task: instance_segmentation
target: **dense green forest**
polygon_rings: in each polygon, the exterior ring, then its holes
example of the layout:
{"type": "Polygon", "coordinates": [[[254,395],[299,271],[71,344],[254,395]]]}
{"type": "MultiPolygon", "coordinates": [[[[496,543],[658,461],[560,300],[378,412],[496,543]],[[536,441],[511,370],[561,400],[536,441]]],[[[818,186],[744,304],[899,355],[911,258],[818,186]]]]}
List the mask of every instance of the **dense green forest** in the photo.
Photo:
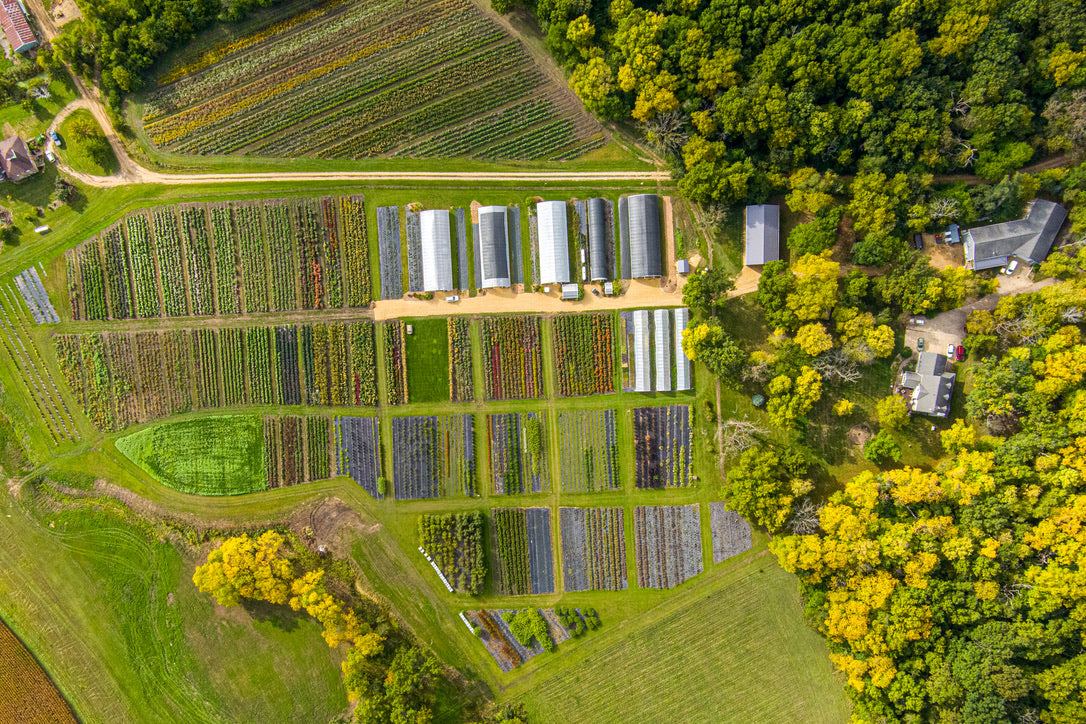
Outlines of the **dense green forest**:
{"type": "MultiPolygon", "coordinates": [[[[637,120],[663,152],[681,158],[682,190],[695,201],[725,203],[763,200],[781,176],[803,166],[840,172],[920,173],[972,171],[994,180],[1044,154],[1060,153],[1083,141],[1086,95],[1080,90],[1086,81],[1086,5],[1064,0],[897,1],[796,0],[683,0],[590,2],[586,0],[526,0],[545,33],[548,48],[571,75],[570,84],[588,107],[604,118],[637,120]]],[[[509,9],[511,0],[494,0],[497,10],[509,9]]]]}

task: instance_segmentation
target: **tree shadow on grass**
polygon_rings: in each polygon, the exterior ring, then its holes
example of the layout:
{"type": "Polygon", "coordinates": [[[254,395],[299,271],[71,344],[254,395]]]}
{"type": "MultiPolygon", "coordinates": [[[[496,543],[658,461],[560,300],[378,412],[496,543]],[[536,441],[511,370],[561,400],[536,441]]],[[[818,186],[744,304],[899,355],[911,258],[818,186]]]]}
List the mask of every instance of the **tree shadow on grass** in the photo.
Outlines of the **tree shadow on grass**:
{"type": "Polygon", "coordinates": [[[252,618],[263,623],[269,623],[276,628],[286,632],[291,632],[297,629],[300,621],[307,617],[307,614],[301,611],[294,611],[288,606],[246,599],[242,599],[241,605],[252,618]]]}

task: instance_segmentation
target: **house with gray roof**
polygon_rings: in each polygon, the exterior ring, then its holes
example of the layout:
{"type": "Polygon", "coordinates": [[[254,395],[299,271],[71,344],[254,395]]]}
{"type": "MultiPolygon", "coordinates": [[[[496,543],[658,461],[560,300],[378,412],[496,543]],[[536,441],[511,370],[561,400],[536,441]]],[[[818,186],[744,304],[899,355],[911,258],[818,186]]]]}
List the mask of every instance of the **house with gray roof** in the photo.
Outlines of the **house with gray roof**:
{"type": "Polygon", "coordinates": [[[511,287],[507,218],[507,208],[503,206],[485,206],[478,209],[479,231],[479,238],[477,242],[477,255],[476,260],[481,270],[481,288],[511,287]]]}
{"type": "Polygon", "coordinates": [[[569,258],[567,203],[562,201],[541,201],[536,206],[537,230],[539,265],[539,278],[541,284],[559,284],[571,282],[569,258]]]}
{"type": "Polygon", "coordinates": [[[759,266],[771,261],[780,260],[780,208],[776,205],[764,204],[747,206],[744,213],[745,223],[745,235],[744,264],[748,266],[759,266]]]}
{"type": "Polygon", "coordinates": [[[36,174],[40,170],[25,141],[19,136],[15,135],[0,141],[0,169],[6,179],[17,183],[32,175],[36,174]]]}
{"type": "Polygon", "coordinates": [[[956,378],[956,373],[947,371],[948,358],[944,355],[931,352],[921,352],[918,356],[916,370],[903,373],[900,386],[912,391],[909,401],[910,411],[917,413],[937,417],[947,417],[956,378]]]}
{"type": "Polygon", "coordinates": [[[1066,209],[1051,201],[1039,199],[1031,204],[1025,218],[966,230],[963,239],[966,267],[976,270],[988,269],[1007,265],[1012,257],[1032,265],[1040,264],[1048,254],[1059,231],[1068,215],[1066,209]]]}
{"type": "Polygon", "coordinates": [[[624,278],[636,278],[662,277],[660,201],[656,194],[637,194],[619,199],[619,219],[624,278]]]}

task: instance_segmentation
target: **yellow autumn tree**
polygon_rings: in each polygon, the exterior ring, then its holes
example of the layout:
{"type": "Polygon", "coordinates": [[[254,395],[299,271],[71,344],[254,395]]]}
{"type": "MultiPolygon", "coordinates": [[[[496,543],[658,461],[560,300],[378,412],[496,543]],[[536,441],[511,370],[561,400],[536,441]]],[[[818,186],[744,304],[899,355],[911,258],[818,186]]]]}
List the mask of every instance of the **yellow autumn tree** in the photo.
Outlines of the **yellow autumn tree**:
{"type": "Polygon", "coordinates": [[[289,596],[294,573],[292,564],[280,552],[284,544],[282,536],[274,531],[267,531],[255,539],[245,535],[229,538],[209,554],[207,562],[197,568],[192,580],[200,591],[213,595],[222,606],[237,606],[242,598],[265,601],[276,604],[286,603],[289,596]]]}
{"type": "Polygon", "coordinates": [[[833,348],[833,338],[826,330],[824,325],[818,321],[800,327],[795,334],[795,342],[807,355],[816,356],[833,348]]]}

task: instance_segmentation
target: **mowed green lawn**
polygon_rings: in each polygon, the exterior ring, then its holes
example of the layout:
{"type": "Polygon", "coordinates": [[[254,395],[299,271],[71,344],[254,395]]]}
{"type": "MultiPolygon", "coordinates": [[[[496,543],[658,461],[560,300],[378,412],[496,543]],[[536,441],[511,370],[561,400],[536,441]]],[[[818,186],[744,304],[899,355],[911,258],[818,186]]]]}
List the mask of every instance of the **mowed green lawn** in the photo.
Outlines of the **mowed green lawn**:
{"type": "Polygon", "coordinates": [[[409,399],[411,403],[422,402],[446,402],[450,399],[449,382],[449,360],[447,319],[443,318],[421,318],[404,320],[407,324],[412,325],[413,334],[406,336],[406,351],[409,399]]]}
{"type": "Polygon", "coordinates": [[[718,590],[692,591],[688,602],[674,612],[532,687],[530,683],[522,694],[533,722],[735,722],[745,724],[843,723],[849,719],[849,707],[838,676],[834,674],[822,639],[804,624],[796,580],[765,556],[746,565],[747,575],[718,590]]]}
{"type": "Polygon", "coordinates": [[[298,618],[282,607],[267,610],[223,609],[193,587],[191,576],[199,554],[182,554],[162,531],[145,532],[113,513],[84,508],[76,512],[42,513],[38,524],[7,496],[0,500],[0,536],[9,543],[0,548],[0,613],[41,661],[84,724],[126,722],[323,722],[346,710],[347,702],[339,671],[340,654],[324,644],[318,624],[304,616],[298,618]]]}

